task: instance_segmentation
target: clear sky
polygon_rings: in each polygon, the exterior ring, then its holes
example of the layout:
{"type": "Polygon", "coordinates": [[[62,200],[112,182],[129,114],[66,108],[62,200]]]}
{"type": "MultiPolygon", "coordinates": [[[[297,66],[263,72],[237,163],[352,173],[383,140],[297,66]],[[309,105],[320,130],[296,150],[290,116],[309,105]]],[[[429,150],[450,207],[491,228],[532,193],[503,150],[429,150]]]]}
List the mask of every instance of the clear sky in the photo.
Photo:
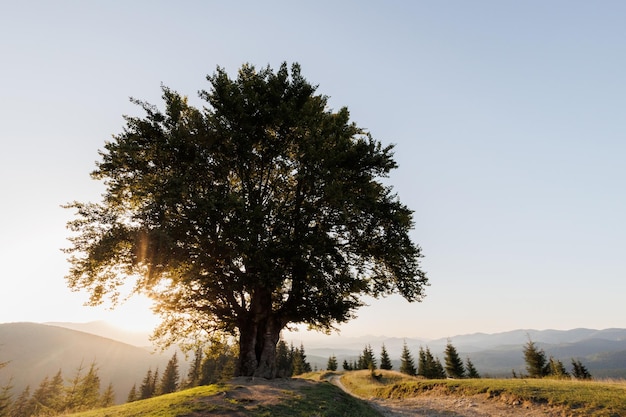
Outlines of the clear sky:
{"type": "Polygon", "coordinates": [[[207,87],[205,76],[220,66],[233,74],[244,62],[276,68],[284,61],[301,63],[304,76],[329,97],[332,108],[349,107],[353,120],[383,143],[394,143],[399,166],[390,179],[402,201],[415,210],[416,227],[411,235],[424,251],[423,266],[432,282],[422,303],[410,304],[398,297],[372,301],[353,322],[342,327],[343,336],[368,334],[407,337],[443,337],[476,332],[488,333],[523,328],[626,327],[626,115],[626,1],[529,0],[525,1],[235,1],[4,1],[0,1],[0,280],[0,321],[86,321],[103,319],[130,329],[154,326],[147,303],[135,301],[114,312],[82,306],[88,295],[69,292],[63,279],[69,267],[60,249],[68,246],[65,224],[73,214],[59,206],[70,201],[98,201],[103,188],[89,177],[105,141],[123,129],[122,114],[141,114],[128,100],[130,96],[160,105],[161,82],[200,104],[196,92],[207,87]]]}

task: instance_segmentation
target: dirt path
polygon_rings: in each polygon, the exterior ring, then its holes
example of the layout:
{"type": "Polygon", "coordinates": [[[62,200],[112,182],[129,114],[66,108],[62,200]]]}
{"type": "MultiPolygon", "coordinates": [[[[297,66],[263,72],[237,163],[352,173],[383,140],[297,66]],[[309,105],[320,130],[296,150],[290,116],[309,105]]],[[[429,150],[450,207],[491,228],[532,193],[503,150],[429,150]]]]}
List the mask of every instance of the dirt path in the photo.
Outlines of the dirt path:
{"type": "MultiPolygon", "coordinates": [[[[414,398],[398,400],[364,399],[385,417],[497,417],[557,417],[563,415],[549,408],[533,404],[522,404],[514,402],[509,404],[499,400],[490,399],[483,395],[464,397],[436,394],[427,394],[414,398]]],[[[328,380],[350,394],[338,376],[333,376],[328,380]]]]}

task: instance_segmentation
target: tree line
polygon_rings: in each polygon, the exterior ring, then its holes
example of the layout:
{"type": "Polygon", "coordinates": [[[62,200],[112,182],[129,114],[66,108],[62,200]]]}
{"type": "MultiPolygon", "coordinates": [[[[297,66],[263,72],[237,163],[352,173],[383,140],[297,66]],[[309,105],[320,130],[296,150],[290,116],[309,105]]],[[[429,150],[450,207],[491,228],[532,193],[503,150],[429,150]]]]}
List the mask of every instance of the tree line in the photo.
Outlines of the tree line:
{"type": "Polygon", "coordinates": [[[95,361],[86,369],[82,361],[70,379],[64,380],[61,368],[52,378],[48,376],[44,377],[35,390],[31,392],[30,384],[12,402],[12,396],[10,392],[12,387],[10,382],[0,390],[0,417],[19,417],[52,416],[67,413],[89,410],[113,405],[115,396],[113,386],[110,382],[105,389],[101,391],[101,380],[98,373],[99,369],[95,361]]]}
{"type": "MultiPolygon", "coordinates": [[[[529,339],[524,348],[524,356],[527,374],[520,377],[537,378],[542,378],[547,377],[561,379],[568,379],[572,378],[580,380],[588,380],[592,379],[592,375],[579,359],[571,358],[572,369],[571,373],[567,371],[562,361],[557,359],[552,356],[548,358],[544,350],[538,347],[536,343],[529,339]]],[[[518,377],[513,369],[513,377],[518,377]]]]}

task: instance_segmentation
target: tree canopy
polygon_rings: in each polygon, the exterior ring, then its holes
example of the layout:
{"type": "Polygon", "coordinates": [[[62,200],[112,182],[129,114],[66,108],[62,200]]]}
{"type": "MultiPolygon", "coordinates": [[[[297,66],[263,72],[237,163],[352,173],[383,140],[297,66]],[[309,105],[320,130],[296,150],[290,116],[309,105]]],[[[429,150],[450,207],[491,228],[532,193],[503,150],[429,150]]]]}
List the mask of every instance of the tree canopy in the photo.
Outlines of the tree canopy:
{"type": "Polygon", "coordinates": [[[281,330],[290,324],[305,324],[313,329],[328,331],[352,318],[362,303],[361,295],[377,297],[397,293],[410,301],[420,301],[428,282],[420,266],[421,249],[408,237],[413,224],[412,213],[382,181],[396,166],[392,145],[384,146],[350,120],[348,109],[329,110],[326,96],[316,94],[316,88],[302,77],[299,65],[283,65],[275,72],[269,67],[258,71],[251,65],[243,65],[234,80],[221,68],[207,78],[210,88],[198,94],[205,103],[203,108],[192,107],[185,96],[162,86],[164,110],[143,101],[133,100],[146,114],[142,117],[126,116],[124,130],[105,145],[92,177],[105,183],[106,190],[100,203],[73,202],[66,207],[76,210],[76,218],[68,224],[72,246],[67,249],[71,266],[67,279],[70,289],[89,291],[91,305],[119,301],[121,286],[133,279],[134,292],[150,295],[163,321],[154,334],[164,344],[182,340],[199,331],[228,333],[239,337],[240,358],[237,369],[240,375],[273,376],[275,347],[281,330]]]}

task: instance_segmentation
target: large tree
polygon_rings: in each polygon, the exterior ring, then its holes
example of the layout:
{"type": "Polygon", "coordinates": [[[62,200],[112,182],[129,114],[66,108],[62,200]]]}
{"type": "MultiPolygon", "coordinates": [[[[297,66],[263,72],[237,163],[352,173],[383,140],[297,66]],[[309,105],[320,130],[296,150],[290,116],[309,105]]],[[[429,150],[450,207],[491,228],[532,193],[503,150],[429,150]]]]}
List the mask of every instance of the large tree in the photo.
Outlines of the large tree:
{"type": "Polygon", "coordinates": [[[141,117],[127,117],[123,132],[107,143],[92,177],[105,183],[106,189],[101,203],[72,203],[67,206],[76,210],[76,218],[67,225],[72,230],[68,287],[90,292],[90,304],[97,305],[109,298],[116,303],[126,279],[134,279],[134,292],[147,294],[155,300],[155,310],[164,319],[154,334],[164,344],[179,341],[198,331],[230,333],[238,337],[240,355],[237,370],[240,375],[274,376],[274,352],[281,330],[291,324],[305,324],[313,329],[327,331],[348,320],[363,303],[361,295],[376,297],[398,292],[409,301],[420,301],[428,281],[419,264],[420,248],[411,241],[412,213],[382,181],[396,165],[391,146],[383,146],[350,120],[348,109],[329,110],[326,97],[302,77],[299,65],[282,65],[278,71],[244,65],[233,79],[220,67],[208,80],[211,88],[198,94],[205,103],[202,108],[193,107],[184,96],[163,86],[164,111],[150,104],[134,100],[146,113],[141,117]]]}

